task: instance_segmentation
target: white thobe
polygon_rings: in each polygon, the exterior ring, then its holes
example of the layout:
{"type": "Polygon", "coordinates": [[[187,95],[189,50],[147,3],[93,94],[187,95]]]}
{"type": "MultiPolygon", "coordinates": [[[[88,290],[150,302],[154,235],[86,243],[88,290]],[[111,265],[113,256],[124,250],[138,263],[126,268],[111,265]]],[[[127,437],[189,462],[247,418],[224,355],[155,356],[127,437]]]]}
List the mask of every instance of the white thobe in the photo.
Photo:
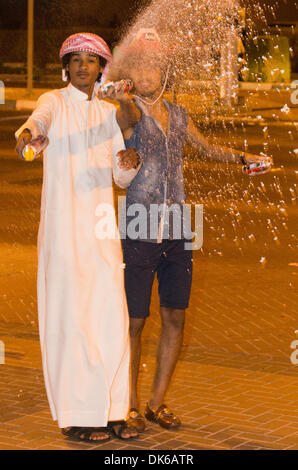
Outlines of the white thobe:
{"type": "Polygon", "coordinates": [[[128,315],[124,288],[122,252],[119,237],[100,239],[95,230],[103,203],[112,208],[115,218],[112,183],[112,169],[116,183],[122,187],[127,186],[138,170],[123,171],[118,167],[116,153],[125,147],[116,119],[116,109],[112,104],[98,100],[94,95],[90,101],[85,94],[70,84],[65,88],[46,93],[38,99],[37,107],[25,124],[16,133],[16,138],[24,128],[30,128],[34,138],[39,134],[48,136],[49,144],[44,153],[44,173],[41,204],[41,217],[38,236],[38,307],[39,329],[46,390],[53,418],[60,427],[75,426],[105,426],[108,420],[125,419],[129,402],[129,354],[128,315]]]}

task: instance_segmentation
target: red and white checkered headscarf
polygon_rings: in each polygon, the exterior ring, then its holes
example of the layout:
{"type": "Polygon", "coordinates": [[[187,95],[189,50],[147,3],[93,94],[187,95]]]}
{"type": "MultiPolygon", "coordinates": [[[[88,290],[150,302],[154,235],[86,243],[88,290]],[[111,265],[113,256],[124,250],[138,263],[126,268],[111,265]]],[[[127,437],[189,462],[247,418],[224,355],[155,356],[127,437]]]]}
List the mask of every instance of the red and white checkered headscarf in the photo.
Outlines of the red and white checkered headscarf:
{"type": "MultiPolygon", "coordinates": [[[[90,33],[77,33],[68,37],[63,43],[61,47],[59,55],[61,60],[65,54],[73,52],[89,52],[100,56],[107,60],[107,64],[102,74],[101,83],[105,80],[105,76],[106,76],[108,72],[109,66],[112,60],[112,55],[110,50],[108,46],[104,40],[96,34],[90,33]]],[[[67,74],[64,68],[62,71],[62,80],[67,82],[67,74]]]]}
{"type": "Polygon", "coordinates": [[[107,62],[112,62],[112,55],[110,50],[108,46],[104,40],[96,34],[88,33],[77,33],[68,37],[63,43],[60,50],[59,56],[61,58],[65,55],[72,52],[89,52],[100,56],[107,60],[107,62]]]}

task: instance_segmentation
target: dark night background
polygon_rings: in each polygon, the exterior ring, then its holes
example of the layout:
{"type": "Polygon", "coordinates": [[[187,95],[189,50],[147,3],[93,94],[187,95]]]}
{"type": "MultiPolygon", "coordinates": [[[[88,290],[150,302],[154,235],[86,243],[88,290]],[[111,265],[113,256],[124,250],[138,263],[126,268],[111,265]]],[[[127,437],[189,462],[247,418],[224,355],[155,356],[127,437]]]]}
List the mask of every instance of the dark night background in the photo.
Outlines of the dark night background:
{"type": "MultiPolygon", "coordinates": [[[[43,69],[46,63],[59,63],[57,52],[64,39],[71,34],[81,31],[87,31],[96,33],[103,37],[112,48],[117,43],[130,21],[137,16],[139,10],[150,4],[151,0],[34,0],[34,62],[37,68],[43,69]]],[[[27,49],[27,0],[0,0],[0,65],[7,62],[24,63],[26,59],[27,49]]],[[[268,23],[294,21],[298,22],[298,2],[294,0],[242,0],[242,6],[249,6],[250,15],[254,15],[255,5],[266,5],[265,11],[268,23]],[[270,6],[275,6],[276,19],[271,13],[270,6]]],[[[171,0],[167,3],[171,5],[171,0]]]]}
{"type": "MultiPolygon", "coordinates": [[[[114,26],[115,21],[122,24],[129,18],[133,16],[135,12],[141,5],[147,3],[139,0],[113,0],[109,1],[105,0],[86,0],[82,1],[78,0],[35,0],[34,5],[36,27],[41,29],[46,28],[54,28],[68,26],[78,26],[82,25],[95,26],[114,26]]],[[[26,27],[27,0],[0,0],[0,27],[3,28],[21,29],[26,27]]]]}
{"type": "MultiPolygon", "coordinates": [[[[113,26],[115,23],[122,24],[134,16],[137,10],[143,6],[150,4],[150,0],[113,0],[109,1],[105,0],[35,0],[35,20],[37,28],[55,28],[59,27],[80,25],[97,26],[113,26]]],[[[26,18],[27,0],[0,0],[0,28],[22,29],[26,27],[26,18]]],[[[256,1],[248,0],[244,0],[241,4],[246,5],[259,4],[268,6],[277,5],[275,9],[277,20],[286,21],[298,21],[298,16],[297,1],[293,0],[260,0],[256,1]]],[[[267,15],[269,23],[273,20],[273,16],[269,14],[267,15]]]]}

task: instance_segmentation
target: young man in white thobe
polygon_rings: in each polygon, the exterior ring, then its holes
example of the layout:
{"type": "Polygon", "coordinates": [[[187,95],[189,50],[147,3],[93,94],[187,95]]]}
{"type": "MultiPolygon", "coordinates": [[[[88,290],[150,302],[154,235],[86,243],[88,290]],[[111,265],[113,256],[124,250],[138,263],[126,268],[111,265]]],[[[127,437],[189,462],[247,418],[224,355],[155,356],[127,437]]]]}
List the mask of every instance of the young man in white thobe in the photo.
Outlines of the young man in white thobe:
{"type": "MultiPolygon", "coordinates": [[[[106,212],[115,226],[112,175],[119,186],[126,187],[139,171],[137,154],[135,150],[126,152],[121,132],[118,126],[116,108],[111,104],[98,99],[95,93],[103,66],[113,58],[106,43],[97,35],[86,33],[78,33],[66,39],[60,51],[65,79],[71,80],[67,87],[46,93],[39,98],[36,109],[25,123],[15,134],[18,139],[16,150],[20,157],[25,144],[39,135],[48,136],[49,144],[44,153],[44,174],[41,205],[41,216],[38,237],[38,315],[45,385],[52,415],[64,434],[82,440],[94,440],[102,442],[110,438],[109,430],[122,440],[136,437],[137,433],[126,426],[125,419],[129,406],[129,357],[128,316],[123,277],[123,262],[120,241],[116,232],[114,237],[104,235],[100,221],[106,212]]],[[[123,110],[119,109],[118,118],[123,110]]]]}

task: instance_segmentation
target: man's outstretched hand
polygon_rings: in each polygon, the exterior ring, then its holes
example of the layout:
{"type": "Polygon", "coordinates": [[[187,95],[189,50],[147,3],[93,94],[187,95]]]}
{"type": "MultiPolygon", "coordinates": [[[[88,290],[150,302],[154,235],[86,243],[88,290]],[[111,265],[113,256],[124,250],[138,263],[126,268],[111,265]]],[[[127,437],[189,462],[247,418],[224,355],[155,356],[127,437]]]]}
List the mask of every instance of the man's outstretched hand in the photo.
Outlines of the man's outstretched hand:
{"type": "Polygon", "coordinates": [[[122,102],[129,102],[132,98],[132,96],[128,93],[127,86],[127,81],[125,80],[121,80],[114,85],[116,86],[111,86],[105,94],[104,94],[99,90],[97,93],[98,98],[101,99],[105,99],[115,100],[121,103],[122,102]]]}
{"type": "Polygon", "coordinates": [[[22,158],[22,152],[25,146],[32,140],[32,136],[30,131],[27,129],[22,132],[19,137],[16,144],[15,150],[19,157],[22,158]]]}
{"type": "Polygon", "coordinates": [[[129,148],[131,149],[123,150],[119,151],[117,154],[119,167],[124,170],[129,170],[137,167],[139,163],[139,158],[137,153],[135,149],[133,148],[129,148]]]}
{"type": "Polygon", "coordinates": [[[248,175],[264,174],[270,171],[273,165],[273,160],[272,158],[268,156],[254,155],[246,153],[242,155],[242,162],[244,165],[242,169],[242,172],[248,175]]]}

